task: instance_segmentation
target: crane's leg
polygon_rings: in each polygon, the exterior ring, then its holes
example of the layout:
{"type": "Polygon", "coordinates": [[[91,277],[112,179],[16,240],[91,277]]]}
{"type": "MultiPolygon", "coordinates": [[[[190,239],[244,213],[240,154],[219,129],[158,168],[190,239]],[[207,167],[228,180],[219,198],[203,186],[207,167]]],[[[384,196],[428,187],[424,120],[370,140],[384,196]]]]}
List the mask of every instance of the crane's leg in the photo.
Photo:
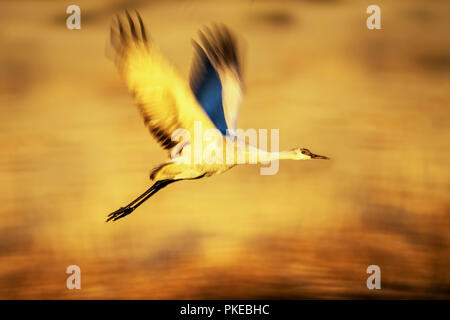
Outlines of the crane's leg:
{"type": "Polygon", "coordinates": [[[128,215],[134,211],[138,207],[149,198],[161,189],[174,182],[179,180],[159,180],[154,183],[150,188],[126,206],[122,207],[108,215],[106,222],[111,221],[109,220],[115,221],[124,217],[128,215]]]}

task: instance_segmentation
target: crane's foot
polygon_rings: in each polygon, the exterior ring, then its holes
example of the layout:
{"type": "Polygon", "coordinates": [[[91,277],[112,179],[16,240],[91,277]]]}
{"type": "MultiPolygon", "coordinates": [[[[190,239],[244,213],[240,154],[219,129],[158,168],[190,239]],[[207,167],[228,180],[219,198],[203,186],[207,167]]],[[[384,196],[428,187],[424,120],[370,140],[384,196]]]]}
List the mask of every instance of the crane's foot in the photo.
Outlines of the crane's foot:
{"type": "Polygon", "coordinates": [[[133,207],[121,207],[121,208],[109,214],[107,219],[106,222],[113,221],[115,221],[124,217],[130,214],[134,211],[135,208],[133,207]]]}

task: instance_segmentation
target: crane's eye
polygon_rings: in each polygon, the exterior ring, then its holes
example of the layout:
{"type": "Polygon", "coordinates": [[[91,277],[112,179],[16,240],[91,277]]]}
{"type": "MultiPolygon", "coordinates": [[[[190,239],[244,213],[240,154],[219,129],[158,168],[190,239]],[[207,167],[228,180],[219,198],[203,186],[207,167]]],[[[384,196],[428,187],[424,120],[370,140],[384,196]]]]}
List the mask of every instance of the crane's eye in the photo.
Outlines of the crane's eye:
{"type": "Polygon", "coordinates": [[[306,155],[310,155],[310,151],[307,149],[303,149],[305,148],[301,149],[302,154],[306,155]]]}

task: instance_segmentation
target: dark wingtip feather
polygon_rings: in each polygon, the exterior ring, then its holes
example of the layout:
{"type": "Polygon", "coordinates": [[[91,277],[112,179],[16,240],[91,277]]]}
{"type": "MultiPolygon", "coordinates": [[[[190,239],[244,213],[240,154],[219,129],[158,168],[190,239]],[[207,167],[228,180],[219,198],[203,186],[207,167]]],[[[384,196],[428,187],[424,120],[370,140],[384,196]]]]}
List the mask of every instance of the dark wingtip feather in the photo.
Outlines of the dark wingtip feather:
{"type": "Polygon", "coordinates": [[[125,10],[125,13],[130,27],[130,31],[132,36],[135,41],[138,40],[136,29],[132,18],[131,17],[128,11],[129,10],[125,10]]]}
{"type": "Polygon", "coordinates": [[[132,42],[138,43],[141,42],[147,45],[148,41],[147,35],[143,21],[138,11],[135,11],[136,17],[133,18],[128,10],[124,10],[124,14],[120,15],[116,15],[112,23],[110,36],[110,40],[113,46],[116,51],[120,51],[121,47],[126,47],[132,42]],[[130,28],[125,28],[124,24],[128,24],[130,28]],[[122,19],[126,19],[126,23],[125,20],[122,19]]]}
{"type": "Polygon", "coordinates": [[[234,68],[239,72],[240,66],[238,55],[238,50],[236,41],[230,29],[223,24],[214,23],[212,26],[212,31],[209,27],[205,26],[202,31],[199,31],[199,37],[202,45],[206,51],[208,57],[215,66],[228,66],[234,68]]]}
{"type": "Polygon", "coordinates": [[[138,11],[136,9],[135,11],[140,25],[142,38],[144,42],[147,42],[147,37],[145,27],[141,17],[138,11]]]}

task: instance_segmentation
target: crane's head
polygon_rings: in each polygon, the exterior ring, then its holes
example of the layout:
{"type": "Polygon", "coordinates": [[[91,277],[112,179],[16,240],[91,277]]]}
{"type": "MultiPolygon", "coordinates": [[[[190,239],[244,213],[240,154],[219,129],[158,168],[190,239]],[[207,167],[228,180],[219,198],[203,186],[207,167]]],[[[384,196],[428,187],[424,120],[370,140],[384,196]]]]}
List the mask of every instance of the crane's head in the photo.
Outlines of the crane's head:
{"type": "Polygon", "coordinates": [[[319,159],[329,159],[329,158],[325,156],[319,155],[313,153],[309,150],[305,148],[296,148],[292,149],[292,151],[294,154],[295,159],[300,160],[319,159]]]}

